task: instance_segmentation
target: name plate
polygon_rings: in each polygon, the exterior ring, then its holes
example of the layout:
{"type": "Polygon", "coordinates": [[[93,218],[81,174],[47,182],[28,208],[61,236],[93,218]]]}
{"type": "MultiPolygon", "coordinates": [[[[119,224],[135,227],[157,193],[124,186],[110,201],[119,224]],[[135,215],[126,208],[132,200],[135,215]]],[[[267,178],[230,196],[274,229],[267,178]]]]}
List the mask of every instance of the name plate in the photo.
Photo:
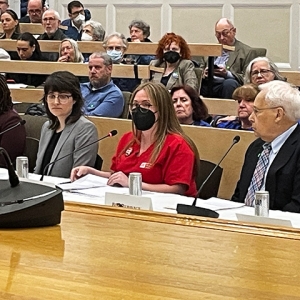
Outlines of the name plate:
{"type": "Polygon", "coordinates": [[[291,221],[289,220],[280,219],[265,217],[248,215],[240,214],[237,213],[236,215],[239,222],[240,221],[247,222],[264,224],[282,226],[289,227],[293,227],[291,221]]]}
{"type": "Polygon", "coordinates": [[[150,197],[136,196],[113,193],[107,192],[105,194],[105,204],[108,205],[116,207],[121,207],[130,209],[149,210],[153,210],[152,205],[152,200],[150,197]]]}

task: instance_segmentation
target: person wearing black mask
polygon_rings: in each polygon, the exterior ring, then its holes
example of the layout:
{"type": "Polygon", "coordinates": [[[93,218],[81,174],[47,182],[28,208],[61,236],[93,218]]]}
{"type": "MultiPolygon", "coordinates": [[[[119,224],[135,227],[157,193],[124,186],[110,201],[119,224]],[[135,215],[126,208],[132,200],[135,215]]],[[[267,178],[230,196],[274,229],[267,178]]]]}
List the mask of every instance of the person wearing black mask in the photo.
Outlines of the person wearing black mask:
{"type": "Polygon", "coordinates": [[[173,33],[166,33],[161,39],[158,44],[158,47],[156,51],[156,55],[157,59],[150,62],[150,65],[157,67],[163,68],[163,73],[157,72],[153,73],[151,81],[156,82],[160,82],[165,85],[168,90],[171,90],[174,86],[183,85],[189,85],[197,91],[199,91],[199,82],[196,75],[193,62],[191,60],[191,53],[189,48],[185,40],[180,36],[173,33]]]}
{"type": "Polygon", "coordinates": [[[133,123],[133,130],[122,137],[119,142],[116,153],[112,160],[111,172],[99,171],[90,167],[82,166],[74,168],[71,173],[71,181],[75,180],[87,174],[92,174],[108,178],[107,185],[120,185],[124,187],[128,187],[128,175],[132,172],[140,172],[142,175],[142,189],[150,191],[167,193],[182,194],[189,196],[195,196],[196,192],[195,177],[198,169],[199,155],[194,143],[185,135],[177,119],[170,94],[163,84],[148,82],[141,85],[133,92],[129,105],[133,123]]]}

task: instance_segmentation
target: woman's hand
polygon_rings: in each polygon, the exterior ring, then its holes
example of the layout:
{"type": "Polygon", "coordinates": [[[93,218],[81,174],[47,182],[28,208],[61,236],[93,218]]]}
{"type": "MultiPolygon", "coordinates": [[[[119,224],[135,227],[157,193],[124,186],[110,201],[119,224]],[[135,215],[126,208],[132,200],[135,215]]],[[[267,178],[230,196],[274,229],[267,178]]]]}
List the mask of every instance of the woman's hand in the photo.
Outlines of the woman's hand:
{"type": "Polygon", "coordinates": [[[68,55],[64,55],[60,57],[59,56],[58,62],[68,62],[70,58],[70,56],[68,55]]]}
{"type": "Polygon", "coordinates": [[[118,184],[119,184],[123,186],[124,187],[128,187],[128,178],[123,172],[119,171],[120,172],[113,173],[109,178],[107,184],[113,186],[111,185],[118,184]]]}
{"type": "Polygon", "coordinates": [[[93,174],[93,168],[86,166],[80,166],[72,169],[70,177],[71,181],[74,181],[88,174],[93,174]]]}

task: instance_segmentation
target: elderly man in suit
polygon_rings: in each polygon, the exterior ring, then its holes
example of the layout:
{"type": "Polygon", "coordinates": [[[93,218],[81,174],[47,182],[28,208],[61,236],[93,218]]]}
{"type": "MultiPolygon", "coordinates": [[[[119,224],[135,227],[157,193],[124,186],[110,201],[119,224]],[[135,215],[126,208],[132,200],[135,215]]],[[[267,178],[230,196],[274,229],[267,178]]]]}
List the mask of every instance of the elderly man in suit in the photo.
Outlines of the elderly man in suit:
{"type": "Polygon", "coordinates": [[[245,202],[246,205],[253,206],[256,190],[265,190],[269,192],[270,198],[270,209],[294,212],[300,213],[300,127],[297,122],[300,118],[300,95],[298,90],[287,83],[282,81],[275,80],[259,86],[260,92],[255,99],[253,113],[249,116],[255,135],[260,137],[252,143],[247,150],[239,181],[232,197],[232,201],[245,202]]]}
{"type": "MultiPolygon", "coordinates": [[[[202,82],[201,93],[204,97],[212,97],[230,99],[234,90],[239,86],[243,84],[243,75],[245,70],[249,63],[256,55],[255,51],[252,51],[251,47],[239,41],[235,38],[236,30],[232,22],[225,18],[221,18],[215,25],[215,35],[219,43],[224,46],[222,56],[216,57],[214,63],[215,67],[214,71],[213,94],[210,96],[208,89],[208,82],[205,77],[202,82]]],[[[207,75],[207,70],[206,68],[204,75],[206,77],[207,75]]]]}

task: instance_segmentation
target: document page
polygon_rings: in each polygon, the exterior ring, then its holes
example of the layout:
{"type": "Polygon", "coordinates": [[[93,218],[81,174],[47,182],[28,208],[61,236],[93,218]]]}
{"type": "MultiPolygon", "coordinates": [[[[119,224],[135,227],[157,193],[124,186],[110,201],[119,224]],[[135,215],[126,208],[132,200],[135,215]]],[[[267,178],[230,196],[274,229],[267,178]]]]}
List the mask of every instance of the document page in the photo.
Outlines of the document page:
{"type": "Polygon", "coordinates": [[[89,174],[73,182],[69,183],[62,183],[57,185],[57,187],[61,188],[63,190],[77,190],[101,187],[105,187],[108,179],[97,176],[95,175],[89,174]]]}

